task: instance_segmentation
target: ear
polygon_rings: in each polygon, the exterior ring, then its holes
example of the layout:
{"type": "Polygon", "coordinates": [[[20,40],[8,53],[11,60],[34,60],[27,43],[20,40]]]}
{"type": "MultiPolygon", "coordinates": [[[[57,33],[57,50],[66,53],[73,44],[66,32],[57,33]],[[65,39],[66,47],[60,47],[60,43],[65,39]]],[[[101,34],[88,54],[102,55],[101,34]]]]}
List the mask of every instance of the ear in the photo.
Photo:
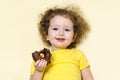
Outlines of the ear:
{"type": "Polygon", "coordinates": [[[50,37],[46,36],[48,42],[49,39],[49,38],[50,37]]]}
{"type": "Polygon", "coordinates": [[[73,37],[73,41],[71,42],[74,42],[77,36],[76,32],[73,37]]]}

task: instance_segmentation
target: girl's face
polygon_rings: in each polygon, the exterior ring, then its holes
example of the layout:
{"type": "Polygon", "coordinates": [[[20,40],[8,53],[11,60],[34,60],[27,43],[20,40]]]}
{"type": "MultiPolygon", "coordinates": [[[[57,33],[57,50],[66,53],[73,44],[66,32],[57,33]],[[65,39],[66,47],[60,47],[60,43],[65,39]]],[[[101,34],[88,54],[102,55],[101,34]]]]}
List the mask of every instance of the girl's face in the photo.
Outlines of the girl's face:
{"type": "Polygon", "coordinates": [[[68,47],[66,46],[68,46],[72,43],[74,39],[73,40],[74,36],[73,24],[72,21],[68,18],[63,16],[57,15],[50,20],[50,25],[48,29],[47,41],[48,40],[49,40],[54,51],[55,50],[60,49],[64,49],[68,47]]]}

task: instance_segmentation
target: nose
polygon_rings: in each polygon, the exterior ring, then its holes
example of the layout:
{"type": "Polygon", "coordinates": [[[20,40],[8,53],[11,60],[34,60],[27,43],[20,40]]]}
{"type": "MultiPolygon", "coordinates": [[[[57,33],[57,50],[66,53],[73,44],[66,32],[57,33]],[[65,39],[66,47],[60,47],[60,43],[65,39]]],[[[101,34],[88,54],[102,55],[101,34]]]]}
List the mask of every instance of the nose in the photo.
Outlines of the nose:
{"type": "Polygon", "coordinates": [[[64,30],[62,29],[60,30],[59,31],[59,35],[62,36],[64,35],[64,30]]]}

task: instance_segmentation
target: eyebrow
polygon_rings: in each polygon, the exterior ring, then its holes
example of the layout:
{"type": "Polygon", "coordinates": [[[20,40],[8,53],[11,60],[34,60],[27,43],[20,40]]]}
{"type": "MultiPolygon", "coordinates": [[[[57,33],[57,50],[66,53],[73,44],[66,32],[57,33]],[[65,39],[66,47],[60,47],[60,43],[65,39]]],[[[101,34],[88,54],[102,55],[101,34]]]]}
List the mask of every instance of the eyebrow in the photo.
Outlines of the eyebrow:
{"type": "Polygon", "coordinates": [[[67,26],[64,27],[68,28],[73,29],[73,27],[67,26]]]}

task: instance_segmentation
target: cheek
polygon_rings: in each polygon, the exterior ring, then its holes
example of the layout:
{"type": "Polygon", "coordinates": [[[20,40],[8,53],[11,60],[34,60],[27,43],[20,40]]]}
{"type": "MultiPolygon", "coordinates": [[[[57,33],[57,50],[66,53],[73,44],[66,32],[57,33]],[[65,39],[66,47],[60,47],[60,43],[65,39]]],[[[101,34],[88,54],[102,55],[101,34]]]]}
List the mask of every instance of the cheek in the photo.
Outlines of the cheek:
{"type": "Polygon", "coordinates": [[[53,40],[54,38],[54,33],[50,32],[52,33],[48,33],[47,39],[49,40],[53,40]]]}
{"type": "Polygon", "coordinates": [[[46,37],[51,38],[52,34],[52,32],[49,28],[48,31],[48,36],[46,37]]]}
{"type": "Polygon", "coordinates": [[[66,36],[67,39],[72,40],[73,40],[74,36],[73,34],[70,34],[66,36]]]}

